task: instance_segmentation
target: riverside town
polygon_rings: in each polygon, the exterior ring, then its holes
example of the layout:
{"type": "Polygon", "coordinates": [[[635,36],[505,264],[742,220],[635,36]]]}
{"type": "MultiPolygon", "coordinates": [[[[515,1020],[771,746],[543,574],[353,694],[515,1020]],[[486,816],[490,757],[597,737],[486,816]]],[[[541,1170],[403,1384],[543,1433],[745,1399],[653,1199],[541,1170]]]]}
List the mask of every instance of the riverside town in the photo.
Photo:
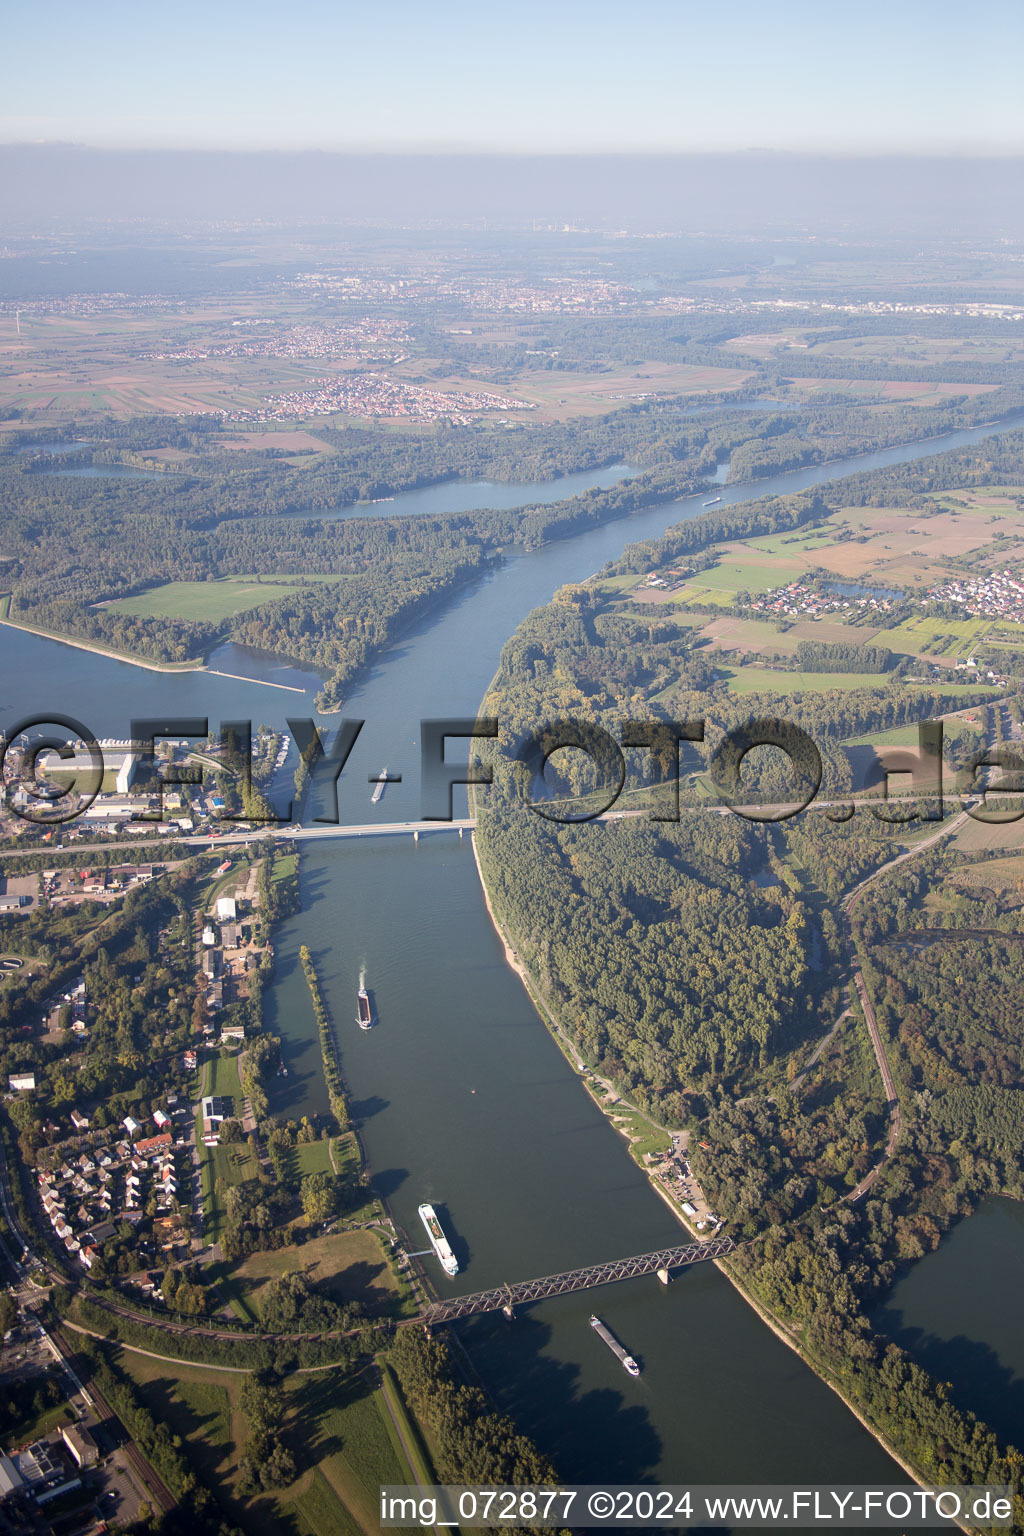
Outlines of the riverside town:
{"type": "MultiPolygon", "coordinates": [[[[0,764],[9,814],[28,822],[55,824],[78,819],[165,823],[164,791],[172,787],[174,812],[182,810],[181,787],[201,788],[203,768],[218,770],[226,761],[251,791],[254,764],[252,722],[236,721],[221,726],[218,740],[210,740],[207,719],[166,718],[132,722],[127,740],[99,742],[78,723],[56,716],[25,721],[0,734],[0,764]],[[99,798],[106,771],[116,771],[117,796],[99,798]],[[31,733],[56,725],[70,736],[33,739],[31,733]]],[[[809,735],[791,721],[764,718],[724,732],[708,762],[708,779],[725,808],[759,822],[786,819],[811,805],[822,784],[822,757],[809,735]],[[778,791],[797,803],[744,805],[741,767],[744,757],[759,746],[777,748],[791,763],[791,782],[778,791]]],[[[620,797],[627,779],[624,754],[611,734],[591,721],[559,721],[538,728],[519,740],[514,759],[543,778],[544,767],[556,752],[572,748],[590,757],[598,776],[593,795],[535,801],[524,791],[525,804],[549,820],[568,823],[604,817],[620,797]]],[[[421,721],[421,821],[453,821],[452,788],[456,785],[491,785],[493,770],[484,764],[454,766],[444,760],[444,742],[457,736],[480,741],[500,735],[496,719],[421,721]]],[[[643,814],[656,821],[680,820],[679,743],[705,741],[706,721],[630,721],[619,728],[622,748],[644,748],[654,756],[655,775],[648,780],[651,789],[671,789],[671,803],[655,797],[643,814]]],[[[878,760],[883,803],[865,803],[877,821],[907,820],[887,812],[890,774],[910,775],[910,793],[931,803],[917,813],[930,821],[943,817],[942,721],[918,723],[918,757],[899,752],[878,760]]],[[[328,752],[312,719],[292,720],[287,727],[308,768],[328,771],[335,802],[334,816],[316,816],[316,822],[338,824],[337,784],[365,721],[344,721],[328,752]]],[[[961,794],[974,797],[963,809],[977,820],[986,820],[985,788],[977,783],[979,769],[1000,767],[998,820],[1024,815],[1005,804],[1024,769],[1024,747],[983,750],[970,763],[961,794]]],[[[294,806],[279,815],[268,807],[231,810],[223,796],[211,795],[202,814],[212,822],[289,824],[294,806]]],[[[190,833],[196,828],[192,818],[172,817],[170,824],[190,833]]],[[[370,780],[380,787],[403,777],[386,771],[370,780]]]]}

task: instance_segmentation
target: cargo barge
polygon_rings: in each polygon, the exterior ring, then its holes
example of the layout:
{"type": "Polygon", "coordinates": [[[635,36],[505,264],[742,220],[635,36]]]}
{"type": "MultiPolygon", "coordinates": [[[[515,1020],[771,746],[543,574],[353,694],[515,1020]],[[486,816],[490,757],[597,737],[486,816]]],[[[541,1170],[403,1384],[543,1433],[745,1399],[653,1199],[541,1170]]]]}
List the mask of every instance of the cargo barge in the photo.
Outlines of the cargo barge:
{"type": "Polygon", "coordinates": [[[365,988],[360,988],[357,994],[357,1021],[361,1029],[369,1030],[373,1023],[372,1011],[368,993],[365,988]]]}
{"type": "Polygon", "coordinates": [[[640,1376],[640,1367],[634,1358],[629,1354],[603,1322],[597,1315],[590,1315],[590,1325],[618,1359],[628,1373],[635,1378],[640,1376]]]}
{"type": "Polygon", "coordinates": [[[387,781],[387,767],[378,776],[371,799],[371,804],[377,804],[380,800],[384,792],[387,781]]]}
{"type": "Polygon", "coordinates": [[[418,1207],[418,1212],[428,1235],[433,1250],[446,1274],[450,1277],[457,1275],[459,1266],[448,1240],[432,1205],[424,1203],[418,1207]]]}

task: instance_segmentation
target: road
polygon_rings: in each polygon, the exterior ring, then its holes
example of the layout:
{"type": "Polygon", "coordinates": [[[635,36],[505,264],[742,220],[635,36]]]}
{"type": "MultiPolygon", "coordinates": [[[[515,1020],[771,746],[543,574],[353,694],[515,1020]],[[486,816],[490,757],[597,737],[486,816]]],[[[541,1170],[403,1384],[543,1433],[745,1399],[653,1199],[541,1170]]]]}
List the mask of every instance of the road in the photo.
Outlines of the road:
{"type": "MultiPolygon", "coordinates": [[[[162,1512],[166,1513],[175,1507],[177,1499],[131,1438],[127,1426],[121,1426],[125,1429],[126,1439],[118,1448],[162,1512]]],[[[108,1418],[115,1423],[122,1424],[120,1418],[94,1383],[90,1382],[87,1398],[93,1403],[99,1421],[108,1418]]],[[[74,1351],[59,1330],[52,1330],[48,1336],[65,1369],[73,1380],[77,1381],[70,1363],[74,1351]]]]}
{"type": "Polygon", "coordinates": [[[873,1003],[864,979],[853,933],[853,911],[861,898],[874,882],[904,862],[919,855],[959,829],[967,821],[967,812],[963,811],[930,836],[901,853],[880,867],[854,887],[843,901],[841,906],[842,928],[850,962],[851,978],[859,997],[885,1092],[890,1122],[886,1147],[879,1161],[846,1198],[851,1203],[858,1201],[869,1191],[894,1153],[901,1131],[901,1110],[896,1086],[885,1050],[873,1003]]]}
{"type": "MultiPolygon", "coordinates": [[[[301,842],[386,836],[419,835],[453,831],[464,833],[476,829],[475,816],[448,821],[375,822],[359,824],[330,824],[274,823],[247,830],[209,832],[162,838],[157,841],[195,850],[230,850],[269,838],[301,842]]],[[[148,841],[135,838],[116,842],[73,842],[65,845],[37,844],[21,848],[0,848],[0,860],[59,853],[64,855],[131,851],[145,855],[151,845],[148,841]]],[[[694,815],[740,815],[760,820],[774,812],[779,820],[788,819],[778,813],[804,814],[790,803],[729,806],[714,804],[680,807],[680,819],[694,815]]],[[[917,803],[920,794],[890,795],[887,800],[848,797],[838,800],[814,801],[804,809],[809,812],[849,811],[851,806],[864,810],[884,804],[917,803]]],[[[646,808],[609,811],[589,819],[600,823],[647,817],[650,812],[646,808]]],[[[905,823],[893,823],[895,836],[903,831],[905,823]]],[[[975,807],[983,805],[982,796],[972,795],[975,807]]]]}

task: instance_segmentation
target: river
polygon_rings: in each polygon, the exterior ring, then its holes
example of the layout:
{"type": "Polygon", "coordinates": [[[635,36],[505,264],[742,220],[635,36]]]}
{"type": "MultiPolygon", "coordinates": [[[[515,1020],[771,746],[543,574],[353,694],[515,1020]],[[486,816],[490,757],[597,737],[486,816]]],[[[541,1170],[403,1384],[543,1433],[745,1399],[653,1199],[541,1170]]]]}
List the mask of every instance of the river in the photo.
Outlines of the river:
{"type": "Polygon", "coordinates": [[[291,515],[324,519],[344,519],[371,516],[396,516],[467,513],[482,509],[503,510],[528,504],[545,505],[597,488],[607,488],[643,471],[617,461],[596,469],[575,472],[545,481],[530,483],[477,480],[455,480],[404,492],[373,502],[342,503],[332,507],[299,509],[291,515]]]}
{"type": "Polygon", "coordinates": [[[950,1382],[959,1408],[984,1418],[1005,1441],[1024,1446],[1024,1324],[1019,1301],[1020,1276],[1024,1262],[1024,1205],[1001,1197],[988,1201],[944,1238],[937,1249],[914,1264],[872,1318],[876,1327],[896,1340],[939,1380],[950,1382]]]}
{"type": "MultiPolygon", "coordinates": [[[[267,1000],[268,1023],[282,1035],[289,1077],[275,1080],[273,1109],[291,1114],[327,1105],[311,1009],[296,955],[301,941],[311,946],[335,1024],[373,1176],[399,1223],[418,1239],[417,1205],[428,1198],[444,1208],[462,1268],[455,1283],[436,1273],[440,1294],[477,1289],[684,1241],[682,1231],[569,1069],[507,964],[485,911],[468,837],[442,830],[425,837],[307,844],[301,859],[302,913],[280,926],[277,969],[267,1000]],[[354,1026],[355,992],[363,972],[375,996],[380,1024],[365,1035],[354,1026]]],[[[531,1308],[513,1327],[485,1318],[465,1328],[475,1356],[499,1402],[512,1408],[569,1479],[758,1482],[903,1482],[905,1477],[829,1390],[766,1328],[713,1266],[697,1266],[666,1290],[651,1278],[531,1308]],[[645,1367],[639,1381],[629,1379],[586,1324],[594,1304],[645,1367]]],[[[475,714],[505,642],[525,614],[566,582],[584,579],[629,544],[701,512],[698,495],[508,560],[407,633],[366,675],[344,712],[366,722],[338,791],[343,821],[417,817],[420,718],[475,714]],[[385,767],[403,775],[371,813],[369,776],[385,767]]],[[[311,714],[316,676],[275,659],[273,672],[237,646],[215,658],[221,671],[260,673],[306,693],[288,693],[203,672],[161,676],[6,628],[0,631],[6,661],[0,724],[53,708],[79,718],[98,735],[125,735],[131,715],[199,714],[280,724],[287,715],[311,714]]],[[[920,457],[992,435],[984,428],[722,490],[722,505],[803,489],[859,471],[920,457]]]]}

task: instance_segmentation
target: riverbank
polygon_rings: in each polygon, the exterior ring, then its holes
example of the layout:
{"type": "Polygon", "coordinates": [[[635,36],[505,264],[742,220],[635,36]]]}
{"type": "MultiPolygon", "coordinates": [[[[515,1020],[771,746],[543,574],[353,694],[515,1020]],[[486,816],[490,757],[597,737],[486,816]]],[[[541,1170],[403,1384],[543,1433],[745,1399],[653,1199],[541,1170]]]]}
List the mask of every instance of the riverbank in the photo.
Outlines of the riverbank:
{"type": "Polygon", "coordinates": [[[74,639],[62,634],[12,620],[8,617],[0,618],[0,625],[23,631],[53,642],[157,673],[176,673],[199,672],[208,670],[202,661],[163,664],[144,660],[130,653],[126,653],[97,643],[74,639]]]}
{"type": "MultiPolygon", "coordinates": [[[[609,1079],[603,1078],[587,1066],[563,1031],[558,1020],[545,1001],[534,979],[520,961],[505,927],[496,912],[481,866],[475,835],[471,834],[474,859],[486,909],[494,930],[502,945],[506,962],[520,980],[538,1014],[547,1027],[592,1100],[628,1144],[632,1145],[633,1139],[625,1128],[616,1122],[616,1115],[628,1114],[640,1118],[656,1132],[671,1134],[645,1111],[630,1103],[609,1079]],[[600,1086],[602,1093],[595,1091],[595,1084],[600,1086]]],[[[702,1234],[697,1232],[662,1181],[652,1169],[640,1163],[654,1189],[669,1207],[680,1224],[695,1241],[702,1241],[702,1234]]]]}
{"type": "MultiPolygon", "coordinates": [[[[834,1380],[805,1352],[796,1336],[771,1314],[731,1268],[729,1257],[712,1261],[763,1324],[784,1344],[793,1351],[807,1368],[840,1399],[844,1406],[887,1455],[921,1488],[933,1486],[932,1481],[913,1465],[882,1431],[870,1421],[834,1380]]],[[[968,1536],[977,1528],[954,1522],[968,1536]]]]}
{"type": "MultiPolygon", "coordinates": [[[[863,1413],[842,1388],[805,1350],[800,1339],[769,1312],[738,1274],[729,1258],[711,1260],[740,1297],[781,1342],[785,1344],[818,1379],[835,1394],[862,1427],[888,1456],[919,1486],[930,1486],[930,1482],[863,1413]]],[[[581,1059],[541,995],[538,986],[520,959],[509,934],[495,908],[484,874],[474,834],[473,841],[474,859],[487,913],[504,952],[506,962],[522,983],[534,1007],[598,1108],[614,1123],[613,1107],[628,1103],[611,1084],[607,1085],[615,1095],[613,1100],[605,1100],[591,1089],[588,1078],[603,1083],[581,1059]]],[[[671,1212],[678,1223],[694,1240],[700,1241],[701,1235],[694,1230],[662,1181],[652,1170],[645,1168],[649,1183],[671,1212]]]]}

